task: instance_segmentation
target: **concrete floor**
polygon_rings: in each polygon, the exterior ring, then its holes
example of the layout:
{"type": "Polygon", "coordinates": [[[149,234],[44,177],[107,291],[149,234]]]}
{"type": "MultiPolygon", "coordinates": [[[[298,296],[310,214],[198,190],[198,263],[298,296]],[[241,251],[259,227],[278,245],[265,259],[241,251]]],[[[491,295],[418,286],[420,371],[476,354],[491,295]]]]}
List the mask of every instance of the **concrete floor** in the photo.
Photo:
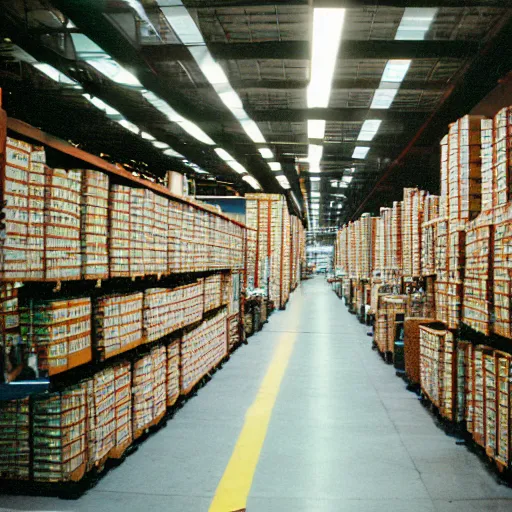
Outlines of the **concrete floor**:
{"type": "Polygon", "coordinates": [[[275,313],[261,332],[251,338],[195,397],[159,433],[148,440],[119,467],[107,474],[96,487],[76,502],[49,498],[0,496],[0,510],[135,512],[150,510],[185,512],[207,511],[244,423],[245,414],[255,397],[279,339],[284,332],[296,334],[295,344],[274,408],[247,504],[247,512],[474,512],[479,511],[508,512],[512,511],[512,490],[498,483],[485,469],[479,459],[440,430],[413,394],[406,391],[404,384],[371,348],[371,338],[365,335],[368,329],[357,322],[321,277],[302,284],[293,294],[286,311],[275,313]]]}

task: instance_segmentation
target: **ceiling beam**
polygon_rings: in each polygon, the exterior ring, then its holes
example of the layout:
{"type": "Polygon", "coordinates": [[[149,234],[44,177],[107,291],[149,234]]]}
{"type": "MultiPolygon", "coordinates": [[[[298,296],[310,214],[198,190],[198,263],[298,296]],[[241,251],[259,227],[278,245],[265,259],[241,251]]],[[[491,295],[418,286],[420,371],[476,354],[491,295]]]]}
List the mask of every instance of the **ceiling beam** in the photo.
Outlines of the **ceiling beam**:
{"type": "MultiPolygon", "coordinates": [[[[475,41],[439,40],[423,40],[419,41],[399,40],[343,40],[338,55],[339,59],[407,59],[430,58],[463,58],[474,54],[478,49],[479,43],[475,41]]],[[[278,59],[295,59],[306,60],[310,58],[310,45],[307,40],[301,41],[272,41],[252,43],[209,43],[208,47],[213,57],[217,60],[278,59]]],[[[179,44],[163,44],[161,45],[147,45],[142,47],[142,54],[147,58],[155,62],[160,61],[184,61],[193,59],[186,46],[179,44]]]]}
{"type": "MultiPolygon", "coordinates": [[[[305,90],[310,82],[306,80],[239,80],[233,79],[229,81],[235,90],[257,90],[261,89],[278,90],[305,90]]],[[[380,84],[380,78],[374,79],[358,79],[335,80],[331,89],[346,90],[374,90],[378,88],[380,84]]],[[[449,85],[446,81],[433,81],[409,80],[405,79],[400,85],[400,90],[442,91],[449,85]]],[[[177,84],[177,88],[190,90],[191,86],[189,82],[177,84]]],[[[195,83],[196,89],[206,89],[210,85],[206,83],[195,83]]]]}
{"type": "MultiPolygon", "coordinates": [[[[376,6],[382,6],[402,8],[409,7],[488,7],[503,7],[503,2],[499,0],[490,1],[474,0],[364,0],[313,0],[312,4],[316,7],[337,7],[356,8],[376,6]]],[[[310,0],[184,0],[183,2],[187,8],[208,9],[215,8],[244,7],[295,6],[309,6],[310,0]]]]}
{"type": "Polygon", "coordinates": [[[408,122],[410,124],[412,116],[417,125],[422,119],[423,115],[428,115],[427,111],[411,109],[406,111],[389,110],[383,109],[353,108],[323,108],[309,109],[305,108],[301,109],[262,109],[254,110],[246,107],[246,109],[253,120],[259,122],[300,122],[309,119],[324,119],[328,121],[351,122],[361,122],[367,119],[375,119],[408,122]]]}

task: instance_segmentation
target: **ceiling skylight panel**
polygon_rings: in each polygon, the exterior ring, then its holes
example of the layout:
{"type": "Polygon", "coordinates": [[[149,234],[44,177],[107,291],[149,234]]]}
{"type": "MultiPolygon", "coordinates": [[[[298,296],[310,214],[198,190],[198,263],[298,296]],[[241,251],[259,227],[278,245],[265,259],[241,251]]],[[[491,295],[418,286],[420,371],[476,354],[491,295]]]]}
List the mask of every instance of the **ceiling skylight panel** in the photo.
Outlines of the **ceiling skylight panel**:
{"type": "Polygon", "coordinates": [[[307,96],[308,108],[326,108],[329,102],[334,72],[338,56],[338,52],[341,40],[345,14],[345,9],[341,8],[314,8],[313,16],[311,70],[310,81],[307,92],[307,96]]]}

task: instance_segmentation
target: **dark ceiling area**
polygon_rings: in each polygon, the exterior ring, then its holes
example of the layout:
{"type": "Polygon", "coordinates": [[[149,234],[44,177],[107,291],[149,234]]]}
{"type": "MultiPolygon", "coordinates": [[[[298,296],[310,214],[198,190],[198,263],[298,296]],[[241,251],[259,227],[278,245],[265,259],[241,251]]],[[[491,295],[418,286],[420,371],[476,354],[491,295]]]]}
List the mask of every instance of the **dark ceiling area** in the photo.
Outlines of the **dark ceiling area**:
{"type": "Polygon", "coordinates": [[[121,162],[158,180],[169,169],[193,175],[199,183],[242,193],[255,189],[286,194],[291,208],[302,213],[315,228],[339,226],[367,211],[377,215],[380,208],[400,199],[404,186],[420,186],[435,194],[439,187],[439,140],[447,131],[449,123],[468,113],[505,79],[512,68],[512,9],[507,2],[491,0],[316,0],[182,0],[1,0],[0,86],[3,90],[3,105],[9,116],[23,120],[116,162],[121,162]],[[311,78],[313,36],[313,13],[316,8],[345,8],[343,28],[327,106],[310,108],[307,91],[311,78]],[[384,106],[375,100],[386,86],[385,75],[391,62],[407,62],[404,75],[393,84],[393,99],[384,106]],[[307,158],[311,143],[324,146],[319,168],[315,170],[307,158]],[[308,120],[325,120],[322,140],[308,137],[308,120]],[[361,139],[362,128],[368,120],[378,124],[371,140],[361,139]],[[364,156],[357,156],[356,146],[369,148],[364,156]]]}

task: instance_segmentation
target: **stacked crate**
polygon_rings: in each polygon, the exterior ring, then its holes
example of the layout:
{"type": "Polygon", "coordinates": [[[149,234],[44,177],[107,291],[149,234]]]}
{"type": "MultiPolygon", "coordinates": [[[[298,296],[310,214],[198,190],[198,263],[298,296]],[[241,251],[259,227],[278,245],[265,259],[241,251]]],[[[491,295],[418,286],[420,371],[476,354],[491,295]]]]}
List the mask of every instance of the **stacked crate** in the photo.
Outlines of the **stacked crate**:
{"type": "Polygon", "coordinates": [[[95,303],[95,309],[94,313],[96,333],[96,348],[101,359],[112,357],[120,353],[131,349],[139,345],[142,341],[143,299],[143,293],[136,293],[132,294],[115,295],[98,298],[95,303]]]}
{"type": "Polygon", "coordinates": [[[84,385],[77,385],[60,392],[34,397],[32,419],[32,461],[33,477],[35,481],[46,482],[62,482],[78,480],[84,475],[87,458],[86,427],[87,423],[87,406],[86,389],[84,385]]]}
{"type": "Polygon", "coordinates": [[[472,432],[473,412],[473,355],[474,347],[471,342],[459,339],[457,342],[457,422],[463,422],[464,420],[468,432],[472,432]]]}
{"type": "Polygon", "coordinates": [[[181,255],[185,249],[182,245],[181,238],[182,234],[183,214],[183,204],[169,200],[168,215],[168,273],[178,273],[183,271],[181,255]]]}
{"type": "Polygon", "coordinates": [[[283,211],[283,222],[281,236],[281,244],[282,248],[281,257],[281,268],[280,272],[281,276],[280,283],[280,304],[282,308],[288,301],[292,285],[291,280],[291,241],[292,243],[291,224],[290,216],[286,210],[283,211]]]}
{"type": "Polygon", "coordinates": [[[222,274],[218,273],[207,277],[204,280],[204,312],[207,312],[213,309],[220,307],[222,300],[221,294],[222,290],[222,274]]]}
{"type": "Polygon", "coordinates": [[[145,190],[133,188],[130,191],[130,239],[129,262],[130,268],[129,273],[130,277],[143,276],[145,272],[144,263],[144,247],[146,236],[145,232],[147,219],[150,214],[146,216],[145,211],[145,190]]]}
{"type": "Polygon", "coordinates": [[[83,279],[105,279],[109,277],[108,242],[108,220],[109,180],[106,174],[92,170],[83,170],[82,174],[81,197],[81,242],[82,264],[81,275],[83,279]]]}
{"type": "Polygon", "coordinates": [[[151,352],[152,362],[152,373],[153,395],[153,424],[157,424],[162,419],[166,412],[167,406],[167,375],[168,371],[167,354],[166,346],[161,345],[152,348],[151,352]]]}
{"type": "Polygon", "coordinates": [[[497,425],[496,440],[497,444],[496,455],[497,462],[505,468],[509,468],[512,462],[512,449],[511,445],[512,437],[512,391],[511,387],[512,377],[512,355],[497,350],[496,355],[496,371],[497,383],[496,387],[497,391],[496,401],[498,418],[497,425]]]}
{"type": "Polygon", "coordinates": [[[486,419],[485,408],[485,355],[492,353],[492,348],[480,345],[474,348],[473,372],[472,377],[472,401],[473,407],[472,430],[473,439],[481,446],[485,448],[485,438],[486,432],[485,417],[486,419]]]}
{"type": "Polygon", "coordinates": [[[257,234],[257,230],[248,228],[247,231],[247,256],[246,269],[247,289],[254,289],[256,286],[255,281],[257,260],[256,258],[257,234]]]}
{"type": "Polygon", "coordinates": [[[184,334],[181,343],[181,367],[180,384],[181,394],[188,394],[199,380],[200,380],[215,367],[227,354],[226,322],[227,316],[227,310],[223,309],[213,317],[205,321],[197,327],[184,334]]]}
{"type": "Polygon", "coordinates": [[[92,360],[91,343],[91,301],[88,297],[79,299],[42,301],[30,299],[20,309],[21,339],[38,357],[38,367],[41,375],[53,375],[88,362],[92,360]]]}
{"type": "Polygon", "coordinates": [[[153,358],[151,352],[137,359],[133,364],[132,375],[132,428],[134,440],[142,435],[146,429],[152,425],[154,418],[153,414],[154,408],[154,403],[153,388],[154,384],[153,375],[153,358]]]}
{"type": "Polygon", "coordinates": [[[407,296],[403,295],[380,295],[378,298],[378,305],[376,313],[374,339],[378,348],[381,353],[394,353],[394,346],[396,323],[396,315],[405,315],[406,309],[407,296]]]}
{"type": "Polygon", "coordinates": [[[424,207],[424,214],[423,218],[421,240],[422,238],[421,263],[421,276],[428,276],[435,275],[436,271],[435,267],[436,253],[437,225],[439,221],[439,196],[427,194],[425,198],[424,207]]]}
{"type": "Polygon", "coordinates": [[[418,189],[405,188],[404,193],[402,219],[402,234],[401,232],[403,261],[402,265],[403,269],[403,273],[405,277],[419,277],[421,274],[421,255],[423,250],[421,232],[424,212],[423,212],[426,193],[418,189]]]}
{"type": "Polygon", "coordinates": [[[178,399],[180,394],[180,340],[173,340],[167,347],[167,406],[170,407],[174,405],[178,399]]]}
{"type": "Polygon", "coordinates": [[[492,211],[487,211],[478,216],[475,220],[467,224],[465,244],[465,265],[463,306],[462,319],[465,324],[486,335],[491,334],[492,296],[492,262],[494,247],[493,241],[494,233],[492,211]]]}
{"type": "Polygon", "coordinates": [[[94,409],[94,443],[95,447],[93,464],[101,466],[109,455],[116,443],[116,401],[115,378],[115,372],[113,368],[106,368],[94,374],[93,383],[94,409]]]}
{"type": "Polygon", "coordinates": [[[28,176],[28,209],[27,258],[27,269],[28,273],[27,277],[31,280],[40,280],[44,279],[45,273],[45,262],[44,258],[45,248],[45,211],[46,166],[45,164],[46,158],[44,149],[38,148],[33,148],[30,158],[30,170],[28,176]]]}
{"type": "Polygon", "coordinates": [[[82,178],[79,170],[68,171],[61,169],[52,169],[46,168],[47,176],[45,206],[45,277],[49,280],[64,280],[81,279],[81,251],[80,206],[81,199],[80,195],[82,178]]]}
{"type": "Polygon", "coordinates": [[[130,198],[130,188],[122,185],[112,184],[110,189],[109,200],[109,236],[108,240],[110,277],[126,277],[130,276],[130,270],[131,224],[130,207],[131,203],[130,198]]]}
{"type": "Polygon", "coordinates": [[[180,251],[181,261],[180,266],[182,272],[194,271],[195,267],[196,242],[195,233],[195,208],[191,205],[187,204],[183,204],[181,235],[181,253],[180,251]]]}
{"type": "Polygon", "coordinates": [[[29,398],[0,402],[0,478],[8,480],[28,480],[30,472],[30,411],[29,398]]]}
{"type": "Polygon", "coordinates": [[[284,199],[282,196],[278,196],[280,199],[271,201],[271,221],[270,232],[271,236],[270,261],[270,272],[269,297],[276,305],[283,306],[281,303],[281,282],[282,278],[281,269],[281,260],[283,252],[282,236],[283,224],[283,220],[286,210],[284,199]]]}
{"type": "Polygon", "coordinates": [[[2,198],[4,202],[3,212],[4,218],[3,224],[4,228],[0,238],[2,253],[0,261],[2,279],[14,281],[27,278],[27,269],[29,265],[27,244],[29,211],[28,198],[31,145],[7,137],[5,174],[3,182],[2,198]]]}
{"type": "MultiPolygon", "coordinates": [[[[21,340],[20,335],[20,321],[18,295],[18,289],[16,283],[7,283],[0,284],[0,354],[3,354],[6,363],[14,363],[13,359],[16,353],[16,348],[19,344],[21,340]]],[[[7,368],[7,375],[11,369],[7,368]]],[[[6,381],[10,381],[9,376],[6,381]]]]}
{"type": "Polygon", "coordinates": [[[483,354],[485,375],[484,390],[484,415],[485,449],[488,456],[494,458],[496,453],[497,427],[497,404],[496,400],[497,394],[497,387],[496,358],[493,350],[483,354]]]}
{"type": "Polygon", "coordinates": [[[456,346],[453,333],[435,324],[420,325],[420,367],[421,389],[429,399],[439,410],[441,416],[451,421],[455,420],[457,415],[456,406],[457,391],[456,386],[457,381],[456,346]]]}
{"type": "Polygon", "coordinates": [[[114,440],[115,448],[119,452],[115,455],[120,456],[126,447],[130,445],[132,441],[132,411],[131,404],[132,400],[131,389],[131,376],[132,374],[131,363],[127,362],[123,362],[114,366],[115,412],[115,436],[114,440]]]}

